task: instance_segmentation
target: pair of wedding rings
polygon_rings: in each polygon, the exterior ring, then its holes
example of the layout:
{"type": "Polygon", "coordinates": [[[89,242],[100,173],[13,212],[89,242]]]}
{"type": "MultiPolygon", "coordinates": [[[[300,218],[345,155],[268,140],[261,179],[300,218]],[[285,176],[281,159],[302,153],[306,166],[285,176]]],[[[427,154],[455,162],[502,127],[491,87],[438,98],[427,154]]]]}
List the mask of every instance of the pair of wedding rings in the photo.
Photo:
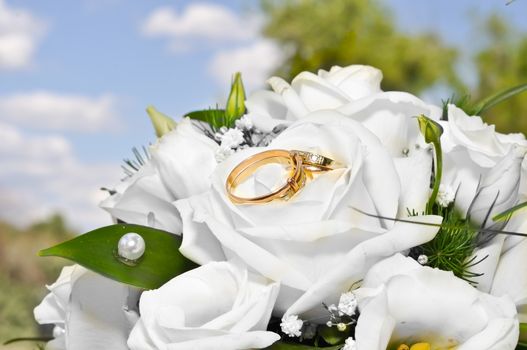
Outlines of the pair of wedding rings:
{"type": "Polygon", "coordinates": [[[343,166],[343,165],[331,159],[321,155],[304,151],[292,150],[269,150],[254,155],[246,159],[237,165],[230,173],[226,181],[226,191],[230,200],[234,203],[239,204],[247,204],[266,203],[278,199],[288,200],[292,197],[305,186],[307,178],[311,176],[313,172],[320,172],[332,170],[343,166]],[[235,195],[234,192],[237,187],[257,171],[255,170],[267,164],[282,164],[290,169],[288,177],[284,184],[277,189],[267,194],[249,198],[235,195]]]}

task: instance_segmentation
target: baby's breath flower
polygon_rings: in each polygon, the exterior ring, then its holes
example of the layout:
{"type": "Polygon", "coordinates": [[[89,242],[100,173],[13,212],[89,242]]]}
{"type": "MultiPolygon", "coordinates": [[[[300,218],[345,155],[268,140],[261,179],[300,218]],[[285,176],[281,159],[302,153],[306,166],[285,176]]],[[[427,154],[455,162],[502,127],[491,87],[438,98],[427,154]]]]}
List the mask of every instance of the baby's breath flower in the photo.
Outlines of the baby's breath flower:
{"type": "Polygon", "coordinates": [[[215,154],[215,158],[218,163],[220,163],[226,160],[230,155],[234,154],[235,150],[231,148],[225,147],[220,146],[216,151],[215,154]]]}
{"type": "Polygon", "coordinates": [[[350,316],[354,315],[356,311],[357,305],[357,300],[355,294],[352,292],[347,292],[342,294],[339,300],[338,308],[339,312],[345,315],[350,316]]]}
{"type": "Polygon", "coordinates": [[[356,350],[357,348],[355,340],[354,341],[353,337],[346,338],[344,346],[340,349],[342,350],[356,350]]]}
{"type": "Polygon", "coordinates": [[[250,130],[253,128],[253,124],[252,120],[247,117],[248,116],[244,116],[239,119],[236,120],[235,123],[236,128],[244,130],[250,130]]]}
{"type": "Polygon", "coordinates": [[[299,319],[297,315],[290,315],[282,318],[280,325],[282,332],[290,337],[298,337],[302,335],[301,331],[303,324],[303,320],[299,319]]]}
{"type": "Polygon", "coordinates": [[[447,207],[454,201],[455,197],[455,192],[451,187],[447,185],[441,184],[439,188],[438,194],[436,200],[436,201],[439,205],[443,207],[447,207]]]}
{"type": "Polygon", "coordinates": [[[235,128],[231,128],[226,131],[220,136],[221,142],[221,147],[228,148],[235,148],[242,144],[244,141],[244,137],[243,132],[239,129],[235,128]]]}

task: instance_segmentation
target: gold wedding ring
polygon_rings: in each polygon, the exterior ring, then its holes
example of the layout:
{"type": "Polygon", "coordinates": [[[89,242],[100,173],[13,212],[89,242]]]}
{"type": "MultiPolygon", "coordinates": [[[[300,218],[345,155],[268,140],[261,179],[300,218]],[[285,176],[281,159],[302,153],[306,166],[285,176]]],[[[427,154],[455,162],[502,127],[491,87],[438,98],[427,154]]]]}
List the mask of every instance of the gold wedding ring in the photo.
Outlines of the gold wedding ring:
{"type": "Polygon", "coordinates": [[[269,150],[254,155],[246,159],[237,165],[230,173],[226,181],[226,191],[230,200],[234,203],[239,204],[245,204],[266,203],[278,199],[287,200],[296,194],[306,184],[306,176],[313,172],[318,172],[331,170],[342,165],[329,158],[316,154],[308,152],[295,150],[290,151],[284,150],[269,150]],[[267,164],[274,164],[285,164],[289,169],[289,175],[285,183],[277,189],[267,194],[250,198],[237,196],[233,193],[237,186],[243,182],[249,177],[254,174],[257,169],[267,164]]]}
{"type": "Polygon", "coordinates": [[[345,167],[342,163],[337,162],[330,158],[317,154],[305,151],[296,150],[292,150],[291,152],[299,155],[302,157],[303,164],[306,169],[312,172],[316,172],[333,170],[335,169],[345,167]]]}

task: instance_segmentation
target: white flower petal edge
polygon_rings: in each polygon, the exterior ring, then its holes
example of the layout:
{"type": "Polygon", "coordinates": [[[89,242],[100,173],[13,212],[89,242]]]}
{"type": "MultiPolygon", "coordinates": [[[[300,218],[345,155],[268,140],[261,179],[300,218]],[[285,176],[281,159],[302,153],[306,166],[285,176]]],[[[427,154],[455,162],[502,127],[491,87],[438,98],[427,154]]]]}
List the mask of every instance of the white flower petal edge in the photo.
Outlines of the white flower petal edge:
{"type": "MultiPolygon", "coordinates": [[[[353,285],[361,280],[369,269],[372,266],[380,260],[393,255],[393,254],[427,242],[434,239],[439,227],[401,222],[397,222],[392,229],[382,235],[372,238],[361,243],[354,248],[332,269],[323,277],[317,281],[287,310],[286,315],[297,314],[302,314],[309,311],[324,302],[328,304],[333,302],[332,298],[335,293],[347,291],[353,285]]],[[[438,216],[418,216],[407,219],[422,223],[441,224],[442,218],[438,216]]]]}
{"type": "Polygon", "coordinates": [[[158,172],[150,161],[132,176],[118,184],[115,188],[116,192],[100,203],[100,207],[110,213],[113,218],[121,220],[127,223],[152,226],[156,228],[179,234],[181,230],[181,221],[177,212],[170,203],[176,199],[166,188],[162,182],[158,172]]]}
{"type": "MultiPolygon", "coordinates": [[[[512,298],[516,305],[519,315],[520,322],[527,323],[527,275],[525,272],[525,266],[527,266],[527,238],[507,237],[504,241],[498,254],[499,258],[496,263],[493,277],[492,283],[490,289],[490,293],[497,296],[508,295],[512,298]]],[[[506,229],[518,232],[527,232],[527,213],[524,211],[513,216],[506,229]]]]}
{"type": "Polygon", "coordinates": [[[259,129],[268,131],[281,122],[287,123],[302,118],[311,112],[327,109],[335,109],[351,101],[370,96],[381,91],[380,84],[382,77],[382,72],[374,67],[359,65],[353,65],[346,67],[333,66],[329,71],[320,70],[317,75],[307,72],[303,72],[294,78],[291,84],[278,77],[273,77],[267,80],[273,91],[257,91],[250,95],[245,103],[255,124],[259,129]]]}
{"type": "Polygon", "coordinates": [[[82,350],[105,349],[128,350],[126,343],[129,333],[138,317],[130,305],[135,305],[138,299],[138,291],[78,266],[74,265],[63,269],[57,281],[47,288],[51,291],[34,310],[35,320],[41,324],[54,324],[64,333],[49,343],[49,347],[55,349],[71,349],[82,350]]]}
{"type": "Polygon", "coordinates": [[[163,182],[172,195],[176,198],[184,198],[204,192],[210,187],[210,176],[217,164],[216,159],[216,152],[219,148],[218,144],[208,137],[198,131],[189,118],[185,118],[181,122],[177,124],[176,128],[159,139],[157,143],[150,148],[153,163],[156,167],[160,175],[163,182]]]}
{"type": "Polygon", "coordinates": [[[127,344],[133,350],[198,349],[202,350],[213,349],[233,350],[237,349],[262,348],[269,346],[280,338],[276,333],[265,331],[280,287],[277,283],[271,283],[262,277],[251,274],[239,264],[228,262],[212,262],[176,277],[158,289],[144,292],[139,303],[141,317],[131,333],[127,344]]]}
{"type": "Polygon", "coordinates": [[[410,344],[427,341],[433,348],[446,348],[453,346],[460,350],[513,350],[517,344],[519,333],[519,328],[515,306],[509,297],[496,297],[479,291],[449,272],[422,266],[412,259],[396,254],[372,267],[365,277],[361,288],[355,291],[359,301],[360,314],[356,330],[356,339],[359,350],[385,350],[389,345],[410,344]]]}

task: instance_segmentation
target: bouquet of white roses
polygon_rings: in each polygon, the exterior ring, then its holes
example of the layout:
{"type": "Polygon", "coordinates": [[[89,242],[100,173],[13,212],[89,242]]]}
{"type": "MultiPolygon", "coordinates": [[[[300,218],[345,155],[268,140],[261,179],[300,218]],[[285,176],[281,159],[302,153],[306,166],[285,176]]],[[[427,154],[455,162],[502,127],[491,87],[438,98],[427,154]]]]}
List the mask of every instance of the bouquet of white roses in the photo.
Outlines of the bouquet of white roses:
{"type": "Polygon", "coordinates": [[[135,350],[164,349],[342,349],[346,350],[423,349],[493,350],[522,348],[523,323],[527,321],[527,250],[525,212],[527,169],[522,165],[527,151],[527,142],[522,134],[499,134],[477,115],[496,103],[527,88],[520,86],[473,105],[445,102],[443,107],[431,105],[406,92],[384,92],[379,88],[383,73],[372,67],[355,65],[299,74],[290,84],[277,76],[267,80],[273,90],[255,91],[246,98],[240,75],[235,75],[226,108],[190,112],[179,123],[149,106],[148,111],[159,139],[142,153],[135,150],[136,160],[126,160],[126,177],[109,191],[109,197],[100,204],[117,222],[42,251],[43,256],[62,256],[78,264],[65,268],[35,312],[37,322],[56,326],[46,349],[130,349],[135,350]]]}

